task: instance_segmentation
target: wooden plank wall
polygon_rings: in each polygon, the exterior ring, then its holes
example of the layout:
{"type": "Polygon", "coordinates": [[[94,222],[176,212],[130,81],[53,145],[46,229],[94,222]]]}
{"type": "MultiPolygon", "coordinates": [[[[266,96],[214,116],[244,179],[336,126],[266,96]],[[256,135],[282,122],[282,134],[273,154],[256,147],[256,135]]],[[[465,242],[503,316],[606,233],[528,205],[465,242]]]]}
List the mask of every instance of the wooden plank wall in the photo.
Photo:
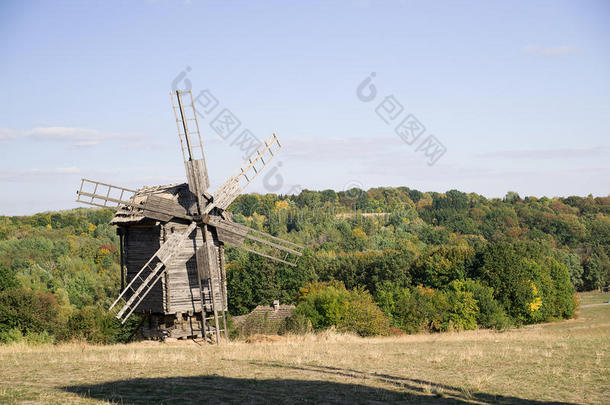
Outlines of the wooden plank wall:
{"type": "MultiPolygon", "coordinates": [[[[195,255],[196,250],[203,245],[203,237],[200,227],[191,235],[190,243],[184,243],[179,254],[173,259],[167,270],[168,278],[167,292],[169,299],[168,313],[184,312],[191,311],[198,312],[201,308],[201,297],[199,289],[197,266],[195,255]]],[[[165,231],[170,233],[173,226],[175,232],[182,232],[189,226],[175,222],[170,222],[165,225],[165,231]]],[[[215,290],[218,304],[222,303],[221,297],[220,284],[215,290]]],[[[219,253],[218,245],[213,250],[213,260],[219,261],[218,255],[219,253]]],[[[211,311],[210,299],[206,299],[206,310],[211,311]]]]}
{"type": "MultiPolygon", "coordinates": [[[[142,267],[154,254],[160,248],[160,227],[152,224],[146,225],[133,225],[128,227],[126,234],[125,258],[126,270],[126,279],[128,284],[132,280],[142,267]]],[[[161,313],[164,311],[164,296],[163,292],[165,280],[162,278],[151,290],[136,310],[136,312],[147,312],[149,311],[161,313]]]]}
{"type": "MultiPolygon", "coordinates": [[[[185,312],[192,311],[196,312],[200,310],[200,297],[195,256],[195,248],[203,243],[201,231],[198,227],[191,235],[189,242],[184,242],[181,247],[180,252],[174,256],[167,268],[167,284],[168,304],[167,313],[185,312]]],[[[172,233],[172,227],[174,232],[184,232],[189,224],[183,224],[172,221],[164,225],[166,234],[172,233]]]]}
{"type": "MultiPolygon", "coordinates": [[[[189,242],[184,242],[178,254],[174,256],[167,268],[166,274],[152,289],[136,311],[172,314],[179,312],[199,312],[201,308],[198,275],[195,254],[196,250],[203,245],[202,229],[198,228],[191,234],[189,242]]],[[[152,255],[157,251],[165,237],[172,232],[184,232],[189,225],[171,221],[161,226],[147,225],[132,225],[127,228],[125,253],[126,259],[126,279],[129,283],[135,275],[152,255]]],[[[220,304],[224,302],[221,297],[221,288],[227,286],[222,286],[219,280],[215,287],[216,302],[220,304]]],[[[217,242],[212,252],[213,260],[220,263],[220,248],[217,242]]],[[[205,302],[207,311],[211,312],[211,297],[207,296],[205,302]]],[[[205,287],[204,292],[209,295],[209,290],[205,287]]],[[[227,309],[226,299],[223,306],[227,309]]],[[[217,270],[219,266],[215,266],[217,270]]]]}

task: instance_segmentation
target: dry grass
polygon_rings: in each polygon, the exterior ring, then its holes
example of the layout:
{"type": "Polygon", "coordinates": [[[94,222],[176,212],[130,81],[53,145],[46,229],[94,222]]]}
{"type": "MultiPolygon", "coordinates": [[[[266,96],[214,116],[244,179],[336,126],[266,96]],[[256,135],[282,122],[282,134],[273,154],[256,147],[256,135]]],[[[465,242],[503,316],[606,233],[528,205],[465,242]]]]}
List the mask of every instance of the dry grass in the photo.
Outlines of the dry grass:
{"type": "Polygon", "coordinates": [[[200,346],[193,342],[159,343],[141,343],[111,346],[93,346],[81,344],[36,347],[17,345],[0,347],[0,403],[97,403],[101,402],[134,403],[181,403],[188,402],[235,403],[280,403],[284,402],[343,403],[415,402],[428,403],[546,403],[554,401],[581,403],[610,403],[609,345],[610,305],[583,308],[577,319],[500,333],[488,331],[364,339],[335,333],[268,339],[254,339],[255,343],[237,342],[222,346],[200,346]]]}

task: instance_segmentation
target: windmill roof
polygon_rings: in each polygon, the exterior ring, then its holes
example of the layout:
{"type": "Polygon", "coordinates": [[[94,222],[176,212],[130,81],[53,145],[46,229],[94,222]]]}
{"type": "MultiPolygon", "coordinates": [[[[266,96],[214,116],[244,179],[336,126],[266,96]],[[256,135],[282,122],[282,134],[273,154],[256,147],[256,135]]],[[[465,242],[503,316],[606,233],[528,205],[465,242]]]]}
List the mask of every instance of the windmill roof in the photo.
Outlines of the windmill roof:
{"type": "MultiPolygon", "coordinates": [[[[160,197],[176,200],[178,200],[188,211],[194,201],[194,197],[190,192],[186,183],[179,183],[175,184],[154,186],[144,186],[137,191],[133,197],[133,201],[137,204],[143,203],[148,195],[154,194],[160,197]]],[[[140,222],[148,218],[143,215],[143,210],[141,209],[129,206],[121,206],[116,212],[114,217],[109,224],[114,225],[136,223],[140,222]]]]}

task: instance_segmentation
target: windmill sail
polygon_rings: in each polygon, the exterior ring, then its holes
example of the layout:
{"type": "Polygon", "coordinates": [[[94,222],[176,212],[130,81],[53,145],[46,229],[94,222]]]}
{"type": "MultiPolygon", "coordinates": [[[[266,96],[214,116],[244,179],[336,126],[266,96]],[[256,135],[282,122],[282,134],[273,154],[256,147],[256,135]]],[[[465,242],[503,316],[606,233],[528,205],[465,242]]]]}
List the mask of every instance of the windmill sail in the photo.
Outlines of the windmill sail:
{"type": "Polygon", "coordinates": [[[209,181],[201,137],[192,93],[190,90],[184,91],[177,90],[176,92],[171,92],[172,104],[179,137],[190,191],[201,199],[201,194],[205,192],[209,186],[209,181]]]}
{"type": "Polygon", "coordinates": [[[83,178],[81,181],[80,189],[76,192],[78,196],[76,201],[95,206],[105,208],[118,209],[122,206],[130,207],[142,210],[143,215],[163,221],[167,221],[173,217],[191,220],[193,219],[177,201],[157,196],[153,194],[146,195],[144,199],[140,202],[135,202],[134,197],[137,191],[126,188],[83,178]]]}
{"type": "Polygon", "coordinates": [[[215,193],[212,203],[207,205],[202,214],[206,214],[216,207],[225,210],[231,203],[277,154],[282,147],[277,136],[273,133],[258,147],[242,165],[215,193]]]}
{"type": "Polygon", "coordinates": [[[294,243],[285,240],[231,221],[214,217],[208,217],[203,220],[216,228],[218,238],[221,242],[233,245],[241,248],[245,250],[259,255],[291,266],[295,266],[298,259],[302,254],[303,247],[294,243]]]}
{"type": "Polygon", "coordinates": [[[90,205],[105,208],[117,209],[122,205],[132,205],[131,201],[137,191],[130,189],[88,179],[82,178],[80,188],[77,192],[78,197],[76,201],[90,205]]]}

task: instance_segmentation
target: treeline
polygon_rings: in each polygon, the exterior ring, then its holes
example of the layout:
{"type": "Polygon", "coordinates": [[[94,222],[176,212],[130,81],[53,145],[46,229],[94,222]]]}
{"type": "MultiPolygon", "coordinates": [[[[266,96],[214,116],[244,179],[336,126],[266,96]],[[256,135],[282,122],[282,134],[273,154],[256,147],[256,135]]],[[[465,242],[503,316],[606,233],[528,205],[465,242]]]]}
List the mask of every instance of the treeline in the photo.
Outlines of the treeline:
{"type": "MultiPolygon", "coordinates": [[[[298,304],[292,330],[321,329],[332,326],[364,335],[403,332],[457,330],[484,327],[501,328],[570,317],[574,310],[573,290],[591,290],[610,283],[610,197],[522,198],[510,191],[504,199],[491,199],[454,190],[444,193],[424,193],[404,187],[341,191],[304,191],[295,196],[249,194],[238,197],[230,207],[234,220],[308,247],[295,268],[275,263],[239,249],[227,248],[227,271],[230,314],[243,315],[259,304],[269,305],[274,300],[298,304]]],[[[81,209],[23,217],[0,217],[0,341],[27,339],[32,341],[82,338],[97,342],[123,341],[130,331],[119,327],[106,311],[119,289],[118,241],[114,229],[108,226],[112,211],[81,209]]]]}
{"type": "MultiPolygon", "coordinates": [[[[354,308],[360,308],[371,317],[372,325],[381,325],[369,303],[377,307],[388,322],[388,328],[372,328],[379,333],[385,333],[394,327],[406,332],[472,329],[478,327],[502,328],[571,317],[575,308],[574,291],[599,288],[610,283],[610,198],[577,197],[559,198],[521,198],[517,193],[509,192],[504,199],[488,199],[482,196],[452,190],[445,193],[424,193],[404,187],[365,190],[354,189],[343,192],[305,190],[297,196],[241,195],[230,207],[236,221],[307,246],[307,250],[296,268],[276,264],[238,250],[229,250],[229,305],[232,314],[245,314],[257,304],[267,304],[276,299],[286,302],[297,302],[297,316],[306,316],[314,330],[331,326],[363,334],[371,333],[345,320],[354,318],[354,308]],[[310,286],[320,282],[324,287],[308,298],[310,286]]],[[[293,324],[302,326],[303,322],[296,320],[293,324]]]]}

